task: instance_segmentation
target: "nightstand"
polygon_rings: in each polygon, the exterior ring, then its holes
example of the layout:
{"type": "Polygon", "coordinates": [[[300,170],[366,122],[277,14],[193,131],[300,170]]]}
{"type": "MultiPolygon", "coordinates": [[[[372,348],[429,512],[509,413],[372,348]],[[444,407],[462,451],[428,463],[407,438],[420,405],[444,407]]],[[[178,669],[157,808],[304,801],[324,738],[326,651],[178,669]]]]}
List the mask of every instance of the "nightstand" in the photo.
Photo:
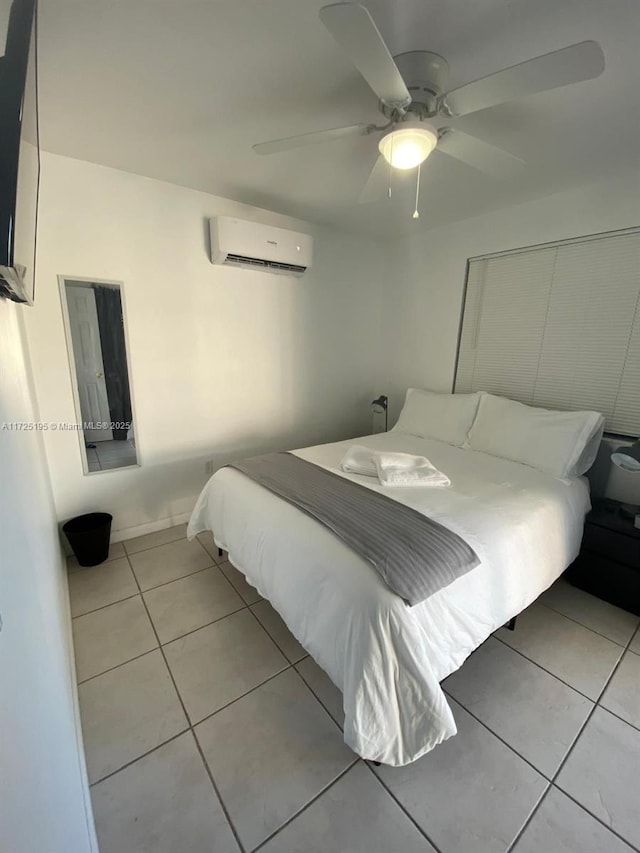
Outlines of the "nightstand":
{"type": "Polygon", "coordinates": [[[640,616],[640,529],[635,528],[632,520],[623,517],[618,513],[619,502],[607,500],[594,501],[593,508],[586,518],[580,554],[567,571],[567,578],[573,585],[640,616]]]}

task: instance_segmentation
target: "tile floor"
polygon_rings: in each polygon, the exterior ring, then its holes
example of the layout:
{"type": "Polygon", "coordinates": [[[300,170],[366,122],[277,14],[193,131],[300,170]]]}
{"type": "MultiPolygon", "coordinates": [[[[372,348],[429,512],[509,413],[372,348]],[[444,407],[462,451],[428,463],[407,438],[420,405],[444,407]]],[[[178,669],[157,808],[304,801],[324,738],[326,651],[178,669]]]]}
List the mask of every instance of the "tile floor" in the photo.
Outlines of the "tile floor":
{"type": "Polygon", "coordinates": [[[82,723],[100,853],[274,853],[622,853],[640,849],[639,767],[640,759],[640,619],[559,581],[520,617],[515,633],[501,629],[444,682],[459,728],[458,735],[405,768],[374,767],[358,759],[341,741],[342,701],[340,693],[289,632],[278,615],[216,549],[210,534],[188,543],[183,525],[112,546],[109,562],[86,570],[69,560],[69,577],[82,723]]]}
{"type": "Polygon", "coordinates": [[[88,470],[92,472],[136,465],[137,461],[136,449],[128,440],[123,441],[109,440],[110,441],[88,442],[96,445],[92,447],[87,447],[86,451],[88,470]]]}

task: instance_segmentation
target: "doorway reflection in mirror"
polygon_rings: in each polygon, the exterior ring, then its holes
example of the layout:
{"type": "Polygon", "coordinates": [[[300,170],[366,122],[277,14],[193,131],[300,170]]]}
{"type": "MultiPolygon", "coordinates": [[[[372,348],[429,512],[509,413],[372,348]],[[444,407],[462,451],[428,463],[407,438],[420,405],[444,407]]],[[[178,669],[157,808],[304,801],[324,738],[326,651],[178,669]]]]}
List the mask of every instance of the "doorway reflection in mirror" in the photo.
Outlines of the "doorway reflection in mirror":
{"type": "Polygon", "coordinates": [[[130,383],[121,293],[121,285],[110,282],[97,282],[63,278],[61,282],[71,370],[73,378],[78,422],[82,425],[81,434],[85,474],[138,465],[132,409],[130,383]]]}

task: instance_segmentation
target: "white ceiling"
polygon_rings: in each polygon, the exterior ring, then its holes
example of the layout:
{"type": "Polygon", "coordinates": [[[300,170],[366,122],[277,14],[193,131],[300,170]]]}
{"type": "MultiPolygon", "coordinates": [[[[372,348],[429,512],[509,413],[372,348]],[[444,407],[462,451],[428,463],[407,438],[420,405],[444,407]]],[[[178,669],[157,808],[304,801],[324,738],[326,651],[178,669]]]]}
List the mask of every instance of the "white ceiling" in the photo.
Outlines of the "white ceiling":
{"type": "Polygon", "coordinates": [[[451,67],[451,87],[578,41],[596,38],[605,52],[606,69],[602,77],[477,113],[449,123],[526,159],[528,166],[517,178],[499,183],[435,151],[422,170],[421,221],[411,220],[413,181],[393,199],[358,206],[356,200],[377,154],[375,137],[354,138],[262,158],[250,149],[254,142],[379,118],[376,99],[316,16],[321,0],[40,0],[40,101],[42,145],[47,150],[179,184],[314,221],[326,222],[383,236],[450,221],[618,174],[640,166],[640,3],[636,0],[370,0],[366,3],[393,54],[424,48],[444,55],[451,67]]]}

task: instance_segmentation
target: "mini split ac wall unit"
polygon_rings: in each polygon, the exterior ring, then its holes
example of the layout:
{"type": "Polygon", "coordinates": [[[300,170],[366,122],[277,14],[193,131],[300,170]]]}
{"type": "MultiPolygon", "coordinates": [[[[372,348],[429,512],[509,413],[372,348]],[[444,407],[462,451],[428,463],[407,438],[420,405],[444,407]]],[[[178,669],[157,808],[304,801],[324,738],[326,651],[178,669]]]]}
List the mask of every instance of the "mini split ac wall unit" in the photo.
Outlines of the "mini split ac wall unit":
{"type": "Polygon", "coordinates": [[[213,264],[245,268],[285,275],[300,276],[312,265],[313,238],[309,235],[280,228],[225,216],[219,216],[210,219],[211,260],[213,264]]]}

